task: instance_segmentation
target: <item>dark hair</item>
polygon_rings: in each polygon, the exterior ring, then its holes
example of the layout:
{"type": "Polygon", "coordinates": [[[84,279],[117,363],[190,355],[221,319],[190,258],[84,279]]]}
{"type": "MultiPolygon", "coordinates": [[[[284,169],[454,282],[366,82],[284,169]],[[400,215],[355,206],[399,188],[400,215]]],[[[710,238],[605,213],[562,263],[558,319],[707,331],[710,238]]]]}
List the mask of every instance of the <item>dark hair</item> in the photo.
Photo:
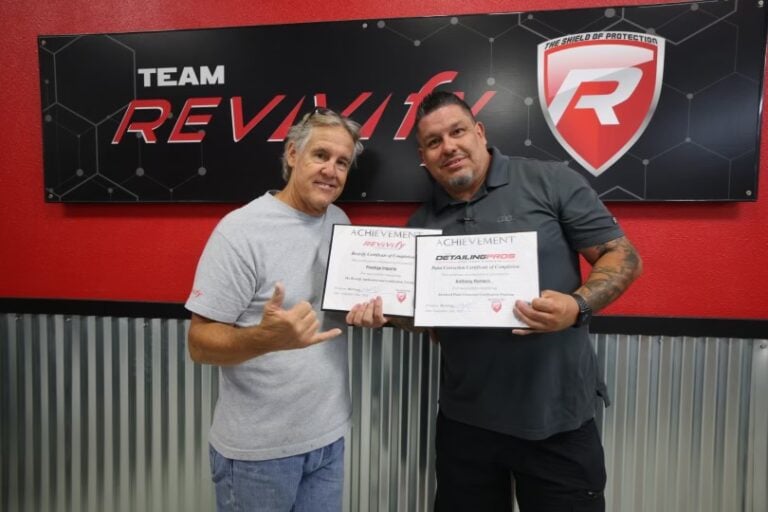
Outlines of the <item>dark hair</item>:
{"type": "Polygon", "coordinates": [[[469,115],[474,124],[477,120],[466,102],[453,93],[439,90],[430,93],[422,100],[416,113],[415,124],[417,128],[421,119],[440,108],[451,105],[457,105],[469,115]]]}

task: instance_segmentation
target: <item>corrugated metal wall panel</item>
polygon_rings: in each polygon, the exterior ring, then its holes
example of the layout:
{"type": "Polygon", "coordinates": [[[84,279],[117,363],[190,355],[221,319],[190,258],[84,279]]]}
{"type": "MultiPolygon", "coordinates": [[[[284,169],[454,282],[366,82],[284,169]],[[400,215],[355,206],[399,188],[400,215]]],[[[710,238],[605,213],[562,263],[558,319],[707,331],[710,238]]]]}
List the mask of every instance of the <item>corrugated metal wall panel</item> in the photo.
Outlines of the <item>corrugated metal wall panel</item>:
{"type": "MultiPolygon", "coordinates": [[[[206,438],[218,389],[217,369],[191,363],[186,351],[187,321],[173,320],[0,314],[0,509],[12,511],[121,511],[214,510],[206,438]]],[[[768,454],[768,342],[759,340],[599,335],[593,339],[614,405],[597,415],[605,444],[609,480],[606,494],[609,511],[728,511],[763,512],[767,510],[768,454]]],[[[434,420],[437,407],[439,348],[422,337],[395,330],[349,330],[353,426],[347,437],[345,501],[346,512],[431,511],[434,489],[434,420]]]]}
{"type": "Polygon", "coordinates": [[[439,350],[424,337],[390,329],[371,330],[353,329],[350,333],[350,348],[351,388],[353,411],[352,429],[348,437],[347,482],[349,491],[345,499],[345,510],[353,512],[374,512],[431,510],[435,492],[433,454],[439,361],[439,350]]]}
{"type": "Polygon", "coordinates": [[[765,441],[768,437],[768,430],[757,428],[750,432],[756,417],[764,416],[766,404],[756,402],[753,395],[764,395],[768,387],[758,388],[754,380],[768,372],[768,364],[757,364],[756,351],[768,352],[760,348],[761,342],[755,340],[599,335],[594,337],[600,364],[604,371],[613,405],[603,411],[600,421],[609,476],[606,498],[608,510],[646,512],[665,510],[700,512],[766,511],[764,498],[749,504],[749,483],[756,477],[762,484],[766,482],[765,464],[760,469],[757,462],[768,459],[765,441]],[[754,458],[755,475],[749,477],[750,458],[754,458]]]}
{"type": "Polygon", "coordinates": [[[1,404],[0,443],[3,463],[0,472],[0,509],[11,511],[123,511],[212,510],[214,505],[208,467],[207,434],[217,387],[214,368],[193,364],[186,355],[186,321],[23,315],[0,315],[1,404]]]}
{"type": "Polygon", "coordinates": [[[748,409],[750,418],[750,422],[747,434],[748,438],[747,450],[746,509],[752,511],[768,511],[768,339],[753,343],[752,372],[749,380],[751,387],[748,409]]]}

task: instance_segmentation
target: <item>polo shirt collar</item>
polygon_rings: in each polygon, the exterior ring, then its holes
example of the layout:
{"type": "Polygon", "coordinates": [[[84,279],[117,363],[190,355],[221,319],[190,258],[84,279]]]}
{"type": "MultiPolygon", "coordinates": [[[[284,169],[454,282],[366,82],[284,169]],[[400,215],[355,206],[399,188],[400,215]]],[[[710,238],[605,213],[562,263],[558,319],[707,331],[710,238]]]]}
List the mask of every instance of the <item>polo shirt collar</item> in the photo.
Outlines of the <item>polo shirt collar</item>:
{"type": "MultiPolygon", "coordinates": [[[[507,171],[507,162],[509,158],[501,153],[496,147],[490,147],[491,159],[490,165],[485,182],[469,202],[472,202],[486,195],[489,190],[509,183],[509,175],[507,171]]],[[[439,211],[451,205],[463,204],[466,202],[452,198],[437,182],[433,182],[433,202],[435,210],[439,211]]]]}

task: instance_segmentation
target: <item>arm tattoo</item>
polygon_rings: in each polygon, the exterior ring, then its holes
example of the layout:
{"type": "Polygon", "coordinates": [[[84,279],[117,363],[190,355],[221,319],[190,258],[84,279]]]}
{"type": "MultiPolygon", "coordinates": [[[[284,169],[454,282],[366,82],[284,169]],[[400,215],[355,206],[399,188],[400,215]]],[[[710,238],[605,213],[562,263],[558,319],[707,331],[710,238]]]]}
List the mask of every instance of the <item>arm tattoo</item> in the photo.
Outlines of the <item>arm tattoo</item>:
{"type": "Polygon", "coordinates": [[[622,237],[587,249],[582,252],[586,259],[593,264],[592,270],[583,286],[579,289],[579,293],[583,295],[594,311],[598,311],[617,299],[640,274],[642,270],[642,260],[628,239],[622,237]]]}

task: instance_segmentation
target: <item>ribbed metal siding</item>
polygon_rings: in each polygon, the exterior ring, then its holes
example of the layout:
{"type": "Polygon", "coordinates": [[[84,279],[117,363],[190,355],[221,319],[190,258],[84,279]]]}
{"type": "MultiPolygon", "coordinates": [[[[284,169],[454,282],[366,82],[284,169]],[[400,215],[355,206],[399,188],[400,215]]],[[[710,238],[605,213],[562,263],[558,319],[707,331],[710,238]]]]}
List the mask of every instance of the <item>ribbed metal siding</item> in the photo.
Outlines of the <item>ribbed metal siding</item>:
{"type": "MultiPolygon", "coordinates": [[[[216,367],[193,364],[185,351],[188,322],[172,320],[50,316],[0,314],[0,456],[0,511],[123,511],[214,510],[214,501],[209,472],[207,437],[218,388],[216,367]]],[[[434,493],[433,444],[438,355],[421,337],[389,329],[375,331],[356,329],[349,332],[354,425],[347,437],[345,512],[430,509],[434,493]]]]}
{"type": "Polygon", "coordinates": [[[766,344],[758,340],[599,335],[593,338],[613,403],[601,413],[601,430],[606,453],[608,484],[606,491],[607,510],[641,512],[673,511],[678,512],[727,512],[736,511],[765,512],[768,508],[765,494],[768,429],[766,400],[768,367],[766,344]]]}
{"type": "MultiPolygon", "coordinates": [[[[123,511],[214,510],[206,440],[217,389],[216,368],[191,364],[186,352],[185,321],[0,314],[0,509],[11,511],[123,511]]],[[[614,405],[598,415],[603,434],[609,477],[607,497],[608,511],[733,511],[764,512],[768,509],[768,350],[766,341],[755,340],[599,335],[593,338],[614,405]]],[[[345,512],[430,510],[434,492],[434,433],[440,349],[421,338],[397,330],[354,330],[349,332],[353,423],[346,450],[345,512]]]]}
{"type": "Polygon", "coordinates": [[[434,438],[438,388],[439,350],[425,337],[391,329],[368,330],[352,329],[350,340],[351,391],[353,410],[353,419],[346,467],[348,492],[345,498],[345,512],[375,512],[432,510],[435,490],[434,473],[434,438]]]}
{"type": "Polygon", "coordinates": [[[186,322],[179,321],[24,315],[0,315],[0,371],[2,375],[2,419],[0,437],[2,456],[0,507],[5,511],[124,511],[213,510],[206,440],[217,384],[210,367],[192,364],[186,354],[186,322]]]}

